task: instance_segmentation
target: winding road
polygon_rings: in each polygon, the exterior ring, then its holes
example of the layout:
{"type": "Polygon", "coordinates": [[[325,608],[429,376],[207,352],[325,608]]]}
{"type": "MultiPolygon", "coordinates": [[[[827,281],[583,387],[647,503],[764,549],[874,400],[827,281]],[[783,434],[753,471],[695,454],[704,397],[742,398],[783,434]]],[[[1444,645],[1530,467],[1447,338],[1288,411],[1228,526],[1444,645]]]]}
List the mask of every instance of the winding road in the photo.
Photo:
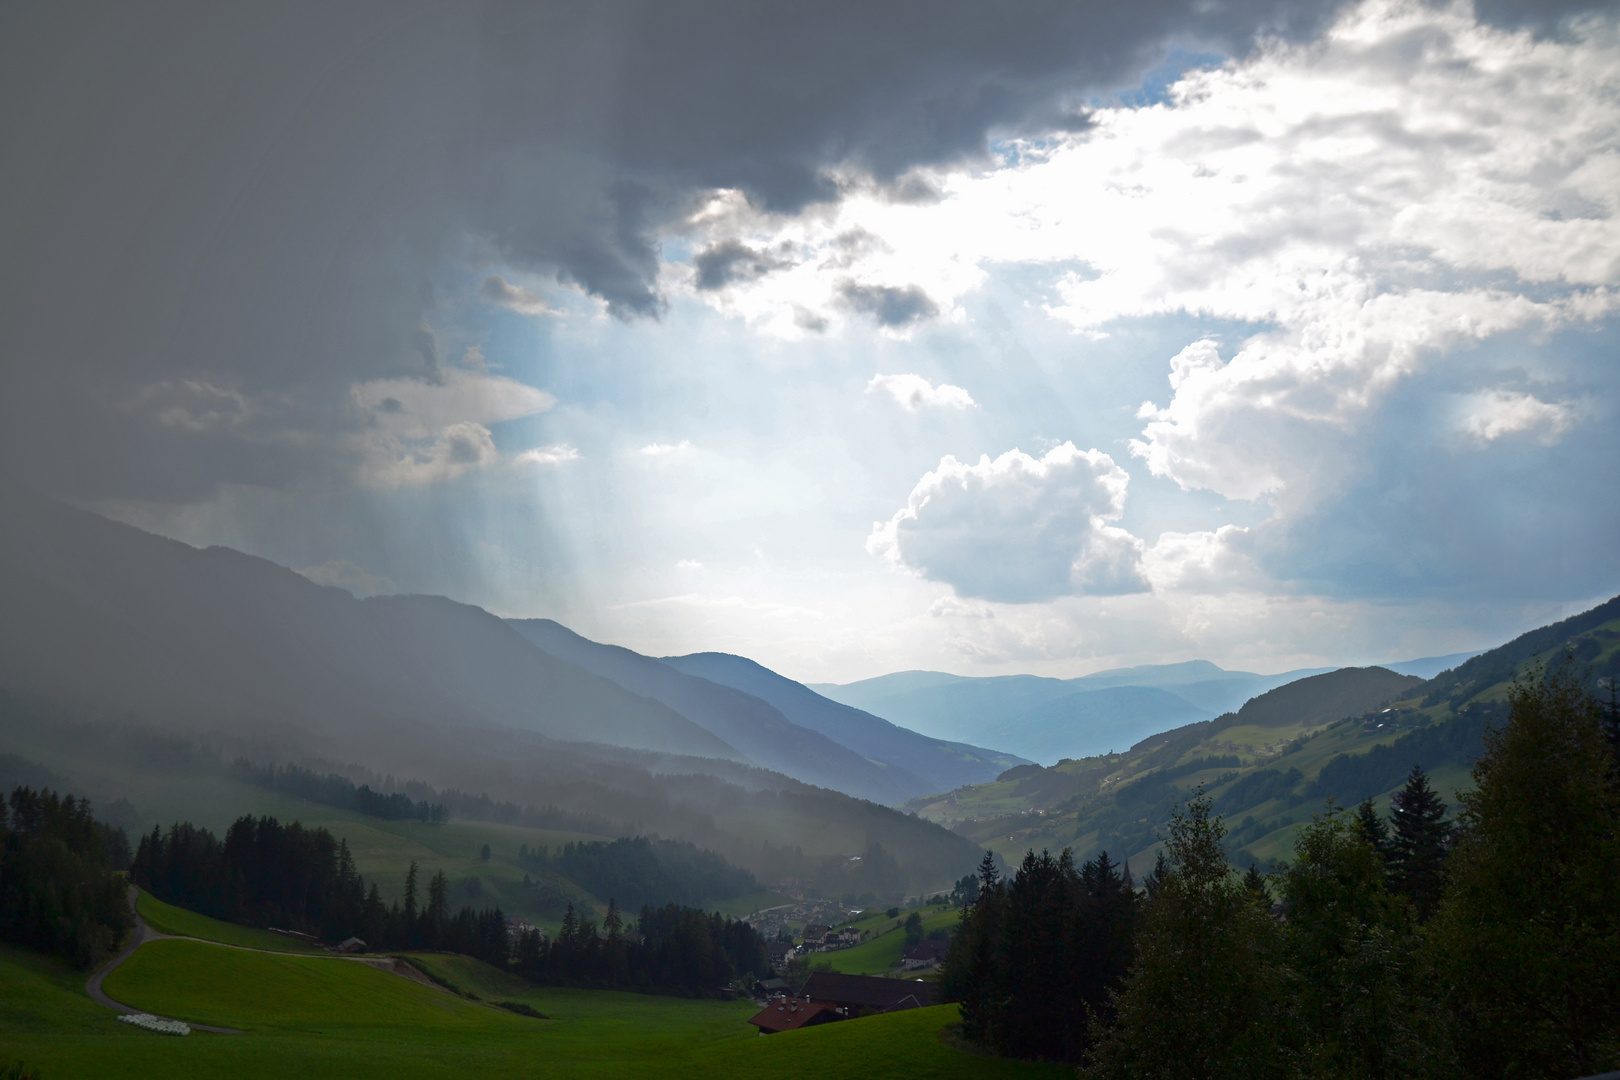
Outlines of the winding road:
{"type": "MultiPolygon", "coordinates": [[[[128,886],[128,900],[136,923],[128,944],[108,963],[91,975],[86,984],[86,991],[93,1000],[121,1014],[137,1014],[143,1012],[112,999],[103,989],[103,982],[108,975],[126,961],[143,945],[151,941],[177,937],[156,931],[146,923],[139,912],[137,902],[140,890],[134,886],[128,886]]],[[[181,1021],[193,1029],[222,1034],[241,1034],[242,1030],[181,1021]]],[[[174,1018],[157,1017],[166,1020],[174,1018]]]]}

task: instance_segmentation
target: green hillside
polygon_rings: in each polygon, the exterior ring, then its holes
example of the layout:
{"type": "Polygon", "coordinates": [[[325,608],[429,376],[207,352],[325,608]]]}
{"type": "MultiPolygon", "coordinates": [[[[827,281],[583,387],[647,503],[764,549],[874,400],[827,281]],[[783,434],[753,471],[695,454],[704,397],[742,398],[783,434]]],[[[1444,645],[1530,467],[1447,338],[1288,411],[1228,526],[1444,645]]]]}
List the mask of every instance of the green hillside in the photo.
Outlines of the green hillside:
{"type": "Polygon", "coordinates": [[[1299,680],[1253,699],[1239,711],[1147,738],[1125,753],[1008,770],[998,781],[913,801],[904,808],[945,824],[1014,863],[1027,850],[1072,848],[1082,859],[1105,849],[1115,858],[1126,857],[1137,876],[1150,870],[1171,806],[1201,783],[1228,824],[1234,861],[1267,863],[1289,856],[1296,827],[1320,811],[1328,798],[1347,805],[1372,796],[1382,809],[1414,763],[1429,771],[1434,788],[1449,799],[1470,785],[1469,769],[1486,725],[1499,718],[1509,683],[1537,664],[1571,661],[1591,688],[1607,700],[1606,680],[1620,676],[1620,597],[1581,615],[1538,629],[1425,682],[1380,668],[1344,669],[1299,680]]]}
{"type": "Polygon", "coordinates": [[[162,1036],[135,1029],[86,997],[82,974],[39,954],[0,945],[0,1043],[9,1062],[19,1058],[52,1080],[113,1077],[343,1078],[379,1074],[401,1079],[470,1075],[493,1080],[524,1077],[638,1078],[649,1076],[719,1080],[766,1075],[792,1080],[859,1080],[876,1075],[934,1078],[1057,1078],[1069,1069],[993,1059],[962,1051],[939,1035],[957,1016],[950,1006],[858,1020],[762,1039],[746,1023],[753,1004],[535,987],[461,956],[421,957],[438,975],[485,999],[519,1001],[546,1015],[539,1020],[339,958],[271,955],[193,942],[161,941],[145,946],[107,979],[107,992],[140,1008],[189,1020],[237,1027],[243,1035],[162,1036]]]}

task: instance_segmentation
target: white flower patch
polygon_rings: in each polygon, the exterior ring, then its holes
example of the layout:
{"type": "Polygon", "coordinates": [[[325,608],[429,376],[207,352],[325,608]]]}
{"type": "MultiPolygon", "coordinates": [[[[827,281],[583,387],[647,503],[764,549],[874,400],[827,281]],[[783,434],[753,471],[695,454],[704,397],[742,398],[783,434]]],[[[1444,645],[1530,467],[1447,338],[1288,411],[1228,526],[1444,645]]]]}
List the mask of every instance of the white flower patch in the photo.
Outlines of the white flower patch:
{"type": "Polygon", "coordinates": [[[192,1029],[184,1022],[162,1019],[150,1014],[141,1013],[119,1015],[118,1019],[122,1021],[155,1033],[182,1036],[189,1035],[192,1029]]]}

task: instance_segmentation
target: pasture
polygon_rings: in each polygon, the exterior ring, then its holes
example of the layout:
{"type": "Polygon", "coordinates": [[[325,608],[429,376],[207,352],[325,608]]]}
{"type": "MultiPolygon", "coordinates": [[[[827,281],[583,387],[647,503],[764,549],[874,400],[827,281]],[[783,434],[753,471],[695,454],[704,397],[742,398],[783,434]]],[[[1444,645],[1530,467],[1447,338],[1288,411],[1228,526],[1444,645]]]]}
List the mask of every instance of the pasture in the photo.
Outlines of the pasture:
{"type": "Polygon", "coordinates": [[[189,941],[151,942],[106,979],[112,997],[161,1015],[243,1029],[244,1035],[163,1036],[137,1030],[87,999],[82,973],[25,950],[0,947],[0,1044],[51,1080],[98,1077],[345,1078],[376,1073],[398,1079],[471,1075],[489,1080],[524,1077],[686,1077],[719,1080],[763,1075],[838,1080],[884,1075],[924,1078],[1055,1078],[1068,1070],[967,1054],[939,1036],[955,1017],[954,1006],[920,1010],[761,1038],[744,1022],[754,1009],[749,1003],[655,997],[626,993],[536,987],[465,957],[426,954],[419,959],[440,977],[486,1000],[480,1002],[337,957],[266,954],[189,941]],[[517,1000],[547,1015],[537,1020],[495,1007],[491,1000],[517,1000]]]}

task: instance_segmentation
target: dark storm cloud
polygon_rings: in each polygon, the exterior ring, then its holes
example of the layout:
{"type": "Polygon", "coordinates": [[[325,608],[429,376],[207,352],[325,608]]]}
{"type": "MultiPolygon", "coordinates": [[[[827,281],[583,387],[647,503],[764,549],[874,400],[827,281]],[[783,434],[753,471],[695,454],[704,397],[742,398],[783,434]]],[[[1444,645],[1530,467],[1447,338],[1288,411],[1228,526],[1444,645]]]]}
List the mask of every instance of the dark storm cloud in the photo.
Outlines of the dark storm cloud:
{"type": "Polygon", "coordinates": [[[925,291],[914,285],[903,287],[862,285],[852,282],[846,282],[839,287],[839,295],[845,305],[855,311],[869,315],[882,326],[900,327],[938,315],[938,307],[925,291]]]}
{"type": "Polygon", "coordinates": [[[694,257],[693,264],[697,272],[696,285],[699,290],[716,290],[730,283],[756,280],[773,270],[791,266],[791,261],[748,246],[734,239],[727,239],[711,246],[694,257]]]}
{"type": "Polygon", "coordinates": [[[474,236],[510,267],[579,284],[624,319],[658,315],[656,230],[690,209],[693,193],[715,185],[742,189],[757,206],[784,211],[836,195],[824,167],[849,163],[906,192],[906,170],[981,152],[993,130],[1073,124],[1073,94],[1129,83],[1172,43],[1241,53],[1262,33],[1295,36],[1318,29],[1331,7],[1283,0],[1103,2],[908,3],[609,0],[593,3],[71,3],[10,3],[0,15],[0,134],[8,160],[0,217],[1,461],[47,490],[78,496],[195,500],[225,481],[275,486],[348,476],[360,415],[346,389],[365,378],[440,377],[427,276],[461,237],[474,236]],[[176,427],[125,405],[153,387],[190,382],[239,394],[252,422],[176,427]]]}

